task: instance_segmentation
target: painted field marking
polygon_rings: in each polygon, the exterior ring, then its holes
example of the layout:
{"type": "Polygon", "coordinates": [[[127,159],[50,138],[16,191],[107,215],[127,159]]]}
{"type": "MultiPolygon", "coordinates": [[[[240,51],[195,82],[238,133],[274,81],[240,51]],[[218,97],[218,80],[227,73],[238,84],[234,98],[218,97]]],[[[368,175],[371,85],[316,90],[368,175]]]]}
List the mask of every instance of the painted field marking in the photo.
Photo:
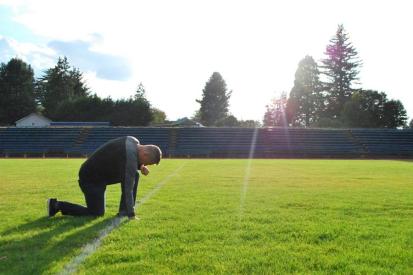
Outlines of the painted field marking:
{"type": "MultiPolygon", "coordinates": [[[[95,252],[100,246],[103,239],[110,233],[128,219],[124,217],[115,217],[110,220],[110,224],[100,231],[99,236],[87,244],[82,248],[81,253],[77,256],[70,262],[66,264],[60,274],[72,274],[76,272],[78,267],[85,261],[85,259],[95,252]]],[[[167,176],[160,182],[146,195],[141,199],[137,205],[137,207],[143,204],[147,201],[165,185],[170,179],[178,174],[180,170],[184,167],[186,163],[181,164],[174,172],[167,176]]]]}
{"type": "Polygon", "coordinates": [[[258,132],[258,128],[255,128],[253,134],[251,141],[249,155],[245,171],[242,187],[240,198],[239,215],[239,222],[240,222],[243,216],[245,209],[245,202],[247,194],[251,171],[251,166],[255,151],[256,144],[258,132]]]}

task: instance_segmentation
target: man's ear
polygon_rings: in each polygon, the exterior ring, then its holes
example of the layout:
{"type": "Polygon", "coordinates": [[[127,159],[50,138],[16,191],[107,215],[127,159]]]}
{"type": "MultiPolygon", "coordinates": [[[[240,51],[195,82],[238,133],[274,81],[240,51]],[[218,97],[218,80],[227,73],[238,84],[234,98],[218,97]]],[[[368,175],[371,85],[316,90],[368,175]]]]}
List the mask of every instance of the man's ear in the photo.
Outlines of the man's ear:
{"type": "Polygon", "coordinates": [[[145,164],[145,165],[149,164],[147,163],[149,158],[149,153],[145,150],[143,150],[142,154],[142,158],[141,163],[145,164]]]}

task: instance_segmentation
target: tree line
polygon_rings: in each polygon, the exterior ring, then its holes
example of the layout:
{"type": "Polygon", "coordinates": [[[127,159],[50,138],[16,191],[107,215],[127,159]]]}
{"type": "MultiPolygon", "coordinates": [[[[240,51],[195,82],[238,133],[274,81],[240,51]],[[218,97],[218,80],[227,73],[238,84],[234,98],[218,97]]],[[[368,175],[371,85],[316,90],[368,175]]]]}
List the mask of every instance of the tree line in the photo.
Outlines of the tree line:
{"type": "Polygon", "coordinates": [[[36,79],[33,70],[30,65],[17,58],[13,58],[6,64],[2,63],[0,67],[0,125],[13,125],[15,121],[33,112],[41,113],[47,117],[55,121],[108,121],[113,125],[145,126],[152,122],[163,122],[166,117],[165,113],[158,109],[151,106],[150,102],[146,99],[143,85],[139,84],[134,96],[126,99],[114,100],[110,98],[101,98],[91,92],[86,85],[82,74],[77,68],[71,67],[66,57],[59,58],[55,66],[46,70],[40,78],[36,79]]]}
{"type": "MultiPolygon", "coordinates": [[[[322,60],[320,66],[311,56],[307,56],[299,62],[295,77],[294,85],[288,96],[284,93],[269,104],[265,113],[263,124],[267,126],[323,127],[349,127],[378,128],[383,127],[388,128],[407,127],[407,115],[403,104],[398,100],[388,100],[386,93],[373,90],[352,87],[359,80],[358,75],[362,64],[357,51],[350,41],[348,35],[343,26],[339,25],[337,31],[326,48],[326,58],[322,60]]],[[[413,127],[413,119],[408,126],[413,127]]]]}

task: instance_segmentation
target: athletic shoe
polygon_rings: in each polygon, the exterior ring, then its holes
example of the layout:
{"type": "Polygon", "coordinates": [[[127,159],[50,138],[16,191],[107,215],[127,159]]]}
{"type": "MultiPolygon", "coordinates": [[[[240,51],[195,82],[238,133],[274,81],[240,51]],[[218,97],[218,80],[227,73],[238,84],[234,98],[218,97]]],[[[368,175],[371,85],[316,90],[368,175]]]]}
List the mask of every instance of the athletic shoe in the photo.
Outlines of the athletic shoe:
{"type": "Polygon", "coordinates": [[[57,199],[55,198],[49,198],[47,201],[47,215],[50,217],[54,216],[59,210],[57,208],[57,199]]]}

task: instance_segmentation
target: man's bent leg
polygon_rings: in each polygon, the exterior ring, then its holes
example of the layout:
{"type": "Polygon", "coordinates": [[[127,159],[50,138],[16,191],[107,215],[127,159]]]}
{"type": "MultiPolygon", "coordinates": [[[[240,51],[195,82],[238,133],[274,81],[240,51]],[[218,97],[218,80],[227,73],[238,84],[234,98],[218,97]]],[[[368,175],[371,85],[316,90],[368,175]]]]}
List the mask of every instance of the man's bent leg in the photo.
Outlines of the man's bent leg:
{"type": "Polygon", "coordinates": [[[96,216],[103,216],[105,212],[105,195],[106,187],[107,186],[103,185],[102,186],[98,185],[99,186],[93,186],[93,188],[90,188],[84,192],[86,202],[88,211],[89,211],[89,215],[96,216]]]}
{"type": "Polygon", "coordinates": [[[58,201],[57,204],[57,209],[61,211],[63,215],[80,216],[85,216],[90,215],[89,212],[88,208],[80,205],[75,204],[68,202],[62,201],[58,201]]]}
{"type": "Polygon", "coordinates": [[[84,194],[86,202],[87,207],[86,207],[68,202],[58,201],[57,208],[61,211],[63,215],[82,216],[100,216],[104,215],[105,209],[105,194],[106,186],[102,185],[102,186],[90,184],[80,184],[81,189],[84,194]]]}

